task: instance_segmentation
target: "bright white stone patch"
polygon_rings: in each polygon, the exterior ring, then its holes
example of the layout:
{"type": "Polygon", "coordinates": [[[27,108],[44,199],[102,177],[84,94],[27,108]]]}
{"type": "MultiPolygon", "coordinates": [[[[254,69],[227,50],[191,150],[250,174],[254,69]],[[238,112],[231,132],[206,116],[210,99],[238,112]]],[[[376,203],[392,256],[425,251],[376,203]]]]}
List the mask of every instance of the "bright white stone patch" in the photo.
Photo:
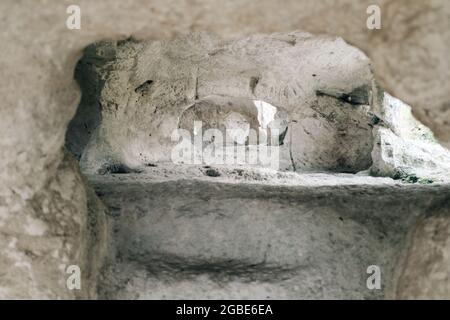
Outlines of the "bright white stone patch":
{"type": "Polygon", "coordinates": [[[27,216],[27,221],[25,226],[24,226],[26,233],[27,233],[32,236],[40,236],[44,235],[47,229],[47,227],[43,221],[27,216]]]}
{"type": "Polygon", "coordinates": [[[268,134],[267,130],[269,124],[273,121],[277,112],[277,108],[270,104],[264,101],[258,100],[253,100],[253,102],[258,111],[258,116],[257,116],[260,127],[259,128],[259,137],[260,144],[264,144],[263,145],[267,144],[268,134]]]}
{"type": "Polygon", "coordinates": [[[257,108],[258,112],[258,120],[262,129],[266,129],[269,123],[273,121],[276,113],[277,112],[277,108],[270,104],[264,101],[258,100],[254,100],[255,107],[257,108]]]}

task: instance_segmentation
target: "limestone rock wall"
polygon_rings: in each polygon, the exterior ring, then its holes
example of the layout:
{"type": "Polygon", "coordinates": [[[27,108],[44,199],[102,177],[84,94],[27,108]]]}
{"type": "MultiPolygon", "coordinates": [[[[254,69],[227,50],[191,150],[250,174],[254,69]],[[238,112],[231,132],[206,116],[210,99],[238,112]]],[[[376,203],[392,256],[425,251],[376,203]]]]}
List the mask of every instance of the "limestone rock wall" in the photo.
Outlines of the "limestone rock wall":
{"type": "Polygon", "coordinates": [[[440,203],[426,215],[422,217],[410,233],[409,245],[406,249],[405,256],[400,264],[400,275],[396,289],[392,296],[402,299],[437,299],[448,298],[450,294],[448,286],[450,269],[450,244],[449,206],[448,199],[445,203],[440,203]]]}
{"type": "MultiPolygon", "coordinates": [[[[67,235],[68,243],[77,242],[89,215],[85,200],[88,194],[73,165],[65,165],[62,148],[68,123],[75,113],[80,94],[73,76],[75,65],[87,45],[98,40],[124,38],[133,35],[139,38],[165,39],[181,33],[208,30],[228,38],[262,32],[289,31],[299,29],[315,33],[327,33],[341,36],[366,52],[371,59],[377,77],[388,91],[412,105],[414,111],[424,123],[430,126],[444,143],[449,143],[449,82],[450,4],[447,0],[415,1],[319,1],[311,0],[278,2],[269,0],[255,1],[169,1],[165,0],[127,1],[76,1],[82,7],[82,30],[68,30],[65,25],[66,9],[73,1],[24,1],[6,0],[0,2],[0,39],[3,47],[0,53],[0,96],[0,159],[2,166],[0,173],[0,205],[1,265],[9,277],[0,277],[1,297],[42,298],[71,297],[70,293],[60,291],[61,279],[39,271],[51,257],[51,222],[36,222],[31,224],[31,231],[24,229],[28,220],[40,219],[43,212],[41,202],[56,207],[63,204],[70,208],[50,212],[64,214],[74,227],[69,229],[69,234],[56,233],[57,248],[67,235]],[[367,6],[375,2],[381,5],[383,17],[383,30],[369,32],[365,25],[367,6]],[[28,237],[32,237],[33,244],[42,242],[42,248],[25,248],[28,237]],[[48,290],[38,293],[34,291],[44,283],[48,290]],[[70,178],[76,180],[71,187],[64,184],[70,178]],[[56,200],[61,193],[66,195],[64,201],[56,200]]],[[[79,247],[63,250],[70,259],[83,256],[87,251],[79,247]]],[[[55,263],[45,267],[56,271],[62,259],[58,254],[55,263]]],[[[80,265],[88,264],[89,259],[85,258],[80,265]]],[[[83,297],[92,296],[85,291],[83,297]]],[[[448,293],[449,286],[441,292],[448,293]]]]}
{"type": "MultiPolygon", "coordinates": [[[[182,121],[186,129],[193,129],[195,121],[203,121],[205,134],[209,126],[219,121],[219,112],[228,115],[232,109],[235,115],[247,115],[249,126],[257,130],[257,108],[252,101],[261,101],[274,107],[276,118],[282,111],[286,114],[285,125],[286,137],[280,151],[284,165],[280,169],[310,169],[355,172],[368,169],[371,163],[373,116],[369,101],[374,81],[369,59],[358,49],[347,44],[340,38],[323,36],[317,37],[308,33],[292,32],[252,36],[225,42],[207,33],[196,33],[169,41],[135,41],[106,42],[90,46],[77,67],[76,76],[85,88],[78,113],[69,127],[67,137],[68,147],[79,159],[84,171],[95,172],[108,165],[124,164],[130,167],[161,161],[171,161],[171,151],[178,142],[171,137],[182,121]],[[182,113],[195,105],[199,108],[191,120],[183,119],[182,113]],[[216,110],[209,114],[202,110],[216,110]],[[94,124],[90,119],[98,119],[94,124]]],[[[229,132],[240,119],[229,120],[228,125],[220,123],[212,126],[226,126],[229,132]]],[[[262,141],[261,134],[256,133],[262,141]]]]}
{"type": "Polygon", "coordinates": [[[105,208],[81,175],[77,163],[67,151],[57,169],[57,173],[42,185],[30,198],[23,201],[17,199],[7,207],[3,203],[0,224],[0,267],[2,274],[0,281],[0,299],[56,299],[97,298],[97,281],[106,251],[107,237],[105,214],[105,208]],[[70,274],[65,272],[70,265],[77,265],[81,271],[81,290],[68,290],[66,281],[70,274]]]}

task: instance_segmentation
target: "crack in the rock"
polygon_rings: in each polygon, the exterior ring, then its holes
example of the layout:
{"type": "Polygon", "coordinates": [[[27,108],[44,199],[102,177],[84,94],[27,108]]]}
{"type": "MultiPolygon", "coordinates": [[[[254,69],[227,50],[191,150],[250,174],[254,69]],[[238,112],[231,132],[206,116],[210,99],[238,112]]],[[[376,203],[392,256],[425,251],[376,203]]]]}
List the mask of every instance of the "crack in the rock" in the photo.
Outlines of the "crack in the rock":
{"type": "Polygon", "coordinates": [[[363,85],[355,89],[348,93],[342,92],[336,92],[324,90],[317,90],[316,92],[317,96],[326,96],[334,98],[346,103],[357,106],[358,105],[370,105],[370,90],[368,86],[363,85]]]}

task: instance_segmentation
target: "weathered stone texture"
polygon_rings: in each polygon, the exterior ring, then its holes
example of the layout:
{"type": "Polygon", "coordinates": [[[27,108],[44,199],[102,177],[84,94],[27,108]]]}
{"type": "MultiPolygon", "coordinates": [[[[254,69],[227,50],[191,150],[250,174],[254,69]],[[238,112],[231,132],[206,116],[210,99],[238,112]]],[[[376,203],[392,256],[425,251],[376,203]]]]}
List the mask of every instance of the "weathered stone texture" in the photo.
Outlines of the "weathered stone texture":
{"type": "MultiPolygon", "coordinates": [[[[82,10],[82,29],[72,31],[65,28],[66,9],[73,1],[46,0],[28,1],[5,0],[0,2],[0,38],[2,45],[0,52],[0,159],[2,166],[0,173],[0,296],[11,298],[37,298],[74,297],[74,293],[61,288],[64,274],[60,267],[64,263],[81,259],[80,266],[86,266],[94,262],[91,276],[95,279],[96,261],[88,262],[86,244],[79,243],[89,217],[87,200],[89,193],[84,186],[75,165],[64,159],[62,148],[68,123],[75,113],[80,97],[73,75],[76,63],[86,45],[102,39],[123,39],[132,35],[137,38],[166,39],[193,31],[210,31],[228,39],[261,32],[266,33],[297,30],[338,35],[363,50],[372,60],[376,77],[389,92],[412,105],[414,113],[435,132],[438,138],[448,145],[450,140],[450,90],[450,70],[448,56],[450,40],[450,2],[445,0],[343,1],[290,0],[283,3],[271,0],[253,1],[171,1],[163,0],[133,1],[87,0],[77,1],[82,10]],[[383,28],[380,32],[366,30],[366,7],[375,2],[381,4],[383,28]]],[[[102,209],[98,208],[99,223],[94,234],[102,234],[102,209]]],[[[440,298],[448,293],[448,283],[442,282],[439,291],[440,298]]],[[[83,297],[95,297],[95,292],[87,289],[79,294],[83,297]]],[[[95,239],[89,245],[106,245],[99,239],[95,239]]],[[[424,280],[423,288],[433,288],[434,284],[424,280]]],[[[434,293],[424,291],[423,297],[437,297],[434,293]]],[[[400,298],[408,296],[408,288],[404,286],[405,293],[399,293],[400,298]]],[[[433,241],[432,245],[441,246],[445,241],[433,241]]],[[[445,235],[445,230],[438,228],[437,233],[445,235]]],[[[422,273],[417,273],[417,277],[427,277],[422,273]]]]}

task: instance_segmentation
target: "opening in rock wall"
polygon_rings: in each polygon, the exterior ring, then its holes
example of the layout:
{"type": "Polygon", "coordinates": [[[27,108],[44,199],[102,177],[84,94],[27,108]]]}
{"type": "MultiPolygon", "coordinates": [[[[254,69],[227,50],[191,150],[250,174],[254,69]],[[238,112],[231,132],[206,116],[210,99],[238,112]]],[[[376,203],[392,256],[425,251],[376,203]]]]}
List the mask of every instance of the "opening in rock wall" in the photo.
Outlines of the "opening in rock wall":
{"type": "MultiPolygon", "coordinates": [[[[256,294],[305,298],[321,296],[355,298],[382,298],[386,291],[368,292],[365,286],[365,268],[376,260],[385,270],[384,277],[389,278],[408,230],[419,215],[428,210],[431,190],[421,193],[401,187],[404,182],[432,184],[429,168],[443,168],[450,156],[434,142],[431,134],[411,116],[408,107],[378,88],[362,53],[345,44],[322,40],[311,48],[299,37],[292,46],[276,48],[276,52],[288,51],[285,58],[273,63],[273,57],[258,53],[262,68],[242,58],[249,51],[235,52],[226,46],[210,55],[202,54],[191,61],[202,46],[197,40],[178,40],[177,45],[135,41],[103,42],[89,46],[78,64],[75,75],[83,94],[77,113],[67,132],[66,147],[79,159],[83,171],[108,209],[108,222],[111,227],[109,256],[99,290],[102,298],[205,297],[204,292],[213,292],[214,297],[242,297],[242,293],[252,289],[256,294]],[[217,144],[221,135],[227,147],[275,146],[279,148],[280,169],[223,163],[173,163],[170,154],[176,144],[171,138],[174,130],[184,129],[192,140],[201,133],[195,122],[201,122],[202,132],[215,129],[217,134],[201,141],[205,145],[217,144]],[[344,64],[339,59],[316,64],[310,71],[312,58],[294,72],[293,58],[309,50],[291,53],[298,45],[315,50],[325,43],[349,57],[348,51],[359,58],[344,64]],[[370,174],[399,178],[371,178],[370,174]],[[305,70],[314,75],[308,78],[299,72],[305,70]]],[[[269,38],[259,42],[257,47],[280,45],[269,38]]]]}

